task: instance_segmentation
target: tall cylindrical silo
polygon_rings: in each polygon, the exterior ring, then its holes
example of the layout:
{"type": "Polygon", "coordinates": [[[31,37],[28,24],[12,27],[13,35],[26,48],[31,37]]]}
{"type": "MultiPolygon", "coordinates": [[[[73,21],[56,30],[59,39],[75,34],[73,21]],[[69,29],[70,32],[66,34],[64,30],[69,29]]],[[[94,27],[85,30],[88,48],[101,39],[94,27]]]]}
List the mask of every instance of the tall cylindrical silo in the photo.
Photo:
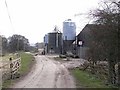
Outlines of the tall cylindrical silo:
{"type": "Polygon", "coordinates": [[[48,53],[48,34],[45,34],[44,39],[44,54],[47,53],[48,53]]]}
{"type": "Polygon", "coordinates": [[[48,49],[49,53],[61,53],[62,45],[62,33],[56,32],[50,32],[52,33],[48,33],[48,49]]]}
{"type": "Polygon", "coordinates": [[[70,19],[66,20],[63,22],[63,40],[75,40],[76,32],[76,27],[75,22],[74,22],[70,19]]]}
{"type": "Polygon", "coordinates": [[[74,22],[70,19],[66,20],[63,22],[63,53],[70,52],[71,52],[73,48],[72,49],[72,44],[75,40],[76,34],[76,27],[75,22],[74,22]]]}
{"type": "Polygon", "coordinates": [[[47,33],[44,37],[44,43],[47,44],[48,42],[48,35],[47,33]]]}

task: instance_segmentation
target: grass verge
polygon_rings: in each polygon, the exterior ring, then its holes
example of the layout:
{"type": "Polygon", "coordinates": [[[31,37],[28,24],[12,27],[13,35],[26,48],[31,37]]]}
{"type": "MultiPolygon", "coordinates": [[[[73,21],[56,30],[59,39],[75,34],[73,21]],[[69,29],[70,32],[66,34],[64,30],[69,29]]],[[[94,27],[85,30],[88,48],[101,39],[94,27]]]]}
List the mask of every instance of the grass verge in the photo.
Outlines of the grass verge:
{"type": "Polygon", "coordinates": [[[21,58],[21,63],[20,74],[22,75],[26,75],[24,74],[28,73],[29,70],[30,72],[30,68],[31,70],[33,63],[34,65],[34,58],[31,54],[21,53],[20,52],[21,58]]]}
{"type": "Polygon", "coordinates": [[[54,57],[54,60],[63,60],[59,57],[54,57]]]}
{"type": "Polygon", "coordinates": [[[79,70],[80,69],[74,69],[72,70],[71,71],[71,72],[74,77],[76,81],[76,84],[77,88],[116,88],[114,87],[110,87],[104,84],[103,81],[97,78],[93,75],[87,72],[79,70]]]}
{"type": "Polygon", "coordinates": [[[31,54],[23,53],[25,52],[20,52],[21,60],[21,67],[19,71],[20,73],[20,78],[15,79],[11,80],[12,79],[8,80],[5,80],[2,87],[5,88],[7,88],[11,86],[18,80],[22,77],[26,75],[31,69],[34,64],[35,63],[34,58],[31,54]]]}

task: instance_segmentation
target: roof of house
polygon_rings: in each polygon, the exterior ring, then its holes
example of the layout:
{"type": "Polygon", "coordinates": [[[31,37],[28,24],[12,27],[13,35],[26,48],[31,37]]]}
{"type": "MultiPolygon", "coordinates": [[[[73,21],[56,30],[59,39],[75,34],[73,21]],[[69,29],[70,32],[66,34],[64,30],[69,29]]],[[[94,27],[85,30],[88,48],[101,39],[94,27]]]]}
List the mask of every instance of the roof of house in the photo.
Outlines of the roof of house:
{"type": "Polygon", "coordinates": [[[85,32],[89,32],[90,29],[90,31],[93,30],[99,30],[104,27],[103,25],[93,24],[87,24],[77,36],[78,36],[82,33],[85,32]],[[86,29],[87,28],[89,29],[86,29]]]}

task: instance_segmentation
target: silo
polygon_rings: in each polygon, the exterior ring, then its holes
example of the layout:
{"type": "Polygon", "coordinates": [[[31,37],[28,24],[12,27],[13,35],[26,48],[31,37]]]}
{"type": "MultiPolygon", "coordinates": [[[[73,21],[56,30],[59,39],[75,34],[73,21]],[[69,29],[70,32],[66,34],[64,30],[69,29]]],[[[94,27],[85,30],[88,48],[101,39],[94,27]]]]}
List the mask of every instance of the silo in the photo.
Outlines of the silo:
{"type": "Polygon", "coordinates": [[[75,40],[76,32],[76,27],[75,22],[74,22],[70,19],[66,20],[63,22],[63,40],[75,40]]]}
{"type": "Polygon", "coordinates": [[[56,32],[52,32],[48,34],[48,52],[51,53],[61,53],[62,49],[62,33],[56,32]]]}
{"type": "Polygon", "coordinates": [[[44,39],[44,43],[47,44],[48,42],[48,34],[45,34],[44,39]]]}
{"type": "Polygon", "coordinates": [[[44,53],[48,53],[48,34],[45,34],[44,39],[44,53]]]}
{"type": "Polygon", "coordinates": [[[63,22],[63,53],[70,52],[68,51],[72,51],[73,48],[71,47],[73,47],[72,44],[75,40],[76,34],[76,27],[75,22],[74,22],[70,19],[66,20],[63,22]]]}

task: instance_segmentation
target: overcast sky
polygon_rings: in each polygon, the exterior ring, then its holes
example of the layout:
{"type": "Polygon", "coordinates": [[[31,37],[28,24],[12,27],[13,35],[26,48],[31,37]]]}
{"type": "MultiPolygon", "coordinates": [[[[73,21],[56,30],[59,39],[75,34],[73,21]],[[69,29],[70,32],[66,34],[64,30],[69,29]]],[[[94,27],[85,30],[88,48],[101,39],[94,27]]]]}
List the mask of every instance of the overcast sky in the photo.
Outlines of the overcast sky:
{"type": "Polygon", "coordinates": [[[45,34],[50,32],[53,31],[55,25],[57,25],[60,30],[62,31],[62,27],[63,21],[69,18],[73,19],[76,23],[77,27],[77,34],[81,31],[83,27],[87,24],[89,20],[87,20],[85,15],[81,15],[76,17],[73,15],[80,13],[87,13],[89,10],[94,9],[98,6],[98,1],[101,1],[99,0],[6,0],[8,7],[9,13],[12,21],[12,25],[11,25],[8,14],[7,9],[5,5],[5,0],[0,0],[0,34],[4,35],[7,37],[11,36],[14,34],[19,34],[24,36],[29,39],[30,43],[42,42],[45,34]]]}

